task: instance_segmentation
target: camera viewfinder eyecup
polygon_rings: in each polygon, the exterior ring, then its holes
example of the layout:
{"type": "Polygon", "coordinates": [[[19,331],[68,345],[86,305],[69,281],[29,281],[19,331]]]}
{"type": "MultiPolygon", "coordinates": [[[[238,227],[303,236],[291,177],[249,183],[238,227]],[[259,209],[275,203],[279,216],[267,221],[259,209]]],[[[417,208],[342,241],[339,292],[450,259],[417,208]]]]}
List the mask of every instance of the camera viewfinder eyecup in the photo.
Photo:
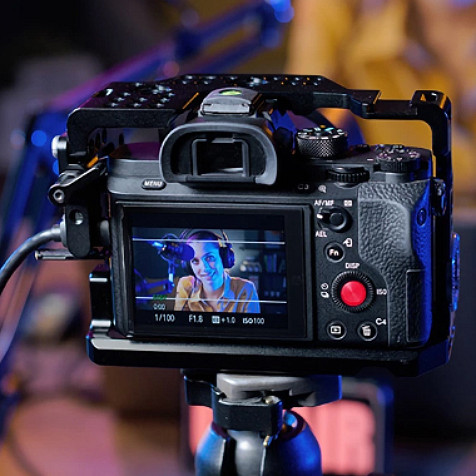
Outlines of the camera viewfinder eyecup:
{"type": "Polygon", "coordinates": [[[171,131],[164,140],[159,155],[159,162],[162,175],[167,183],[224,183],[273,185],[277,179],[278,163],[276,151],[269,137],[258,126],[236,122],[224,122],[207,121],[179,126],[171,131]]]}

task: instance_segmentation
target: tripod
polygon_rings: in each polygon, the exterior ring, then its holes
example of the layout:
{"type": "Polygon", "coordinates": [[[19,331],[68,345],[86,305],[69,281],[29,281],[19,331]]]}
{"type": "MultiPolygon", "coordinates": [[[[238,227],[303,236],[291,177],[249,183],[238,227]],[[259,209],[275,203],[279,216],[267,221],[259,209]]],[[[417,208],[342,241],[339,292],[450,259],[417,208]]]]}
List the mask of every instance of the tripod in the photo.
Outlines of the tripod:
{"type": "Polygon", "coordinates": [[[185,392],[187,404],[211,407],[213,411],[213,422],[198,448],[195,461],[196,476],[322,476],[321,458],[319,445],[311,430],[302,417],[289,410],[294,407],[323,405],[341,398],[341,378],[337,376],[327,376],[251,375],[224,373],[205,374],[184,370],[185,392]]]}

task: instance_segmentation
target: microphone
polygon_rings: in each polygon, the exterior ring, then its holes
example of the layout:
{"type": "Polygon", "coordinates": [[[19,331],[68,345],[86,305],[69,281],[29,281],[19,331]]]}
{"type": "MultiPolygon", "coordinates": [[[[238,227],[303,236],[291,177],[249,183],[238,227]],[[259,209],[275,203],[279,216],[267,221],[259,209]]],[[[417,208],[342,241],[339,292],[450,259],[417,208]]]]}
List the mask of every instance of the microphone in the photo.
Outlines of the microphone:
{"type": "Polygon", "coordinates": [[[194,251],[192,247],[185,243],[177,241],[155,241],[151,245],[158,249],[158,253],[164,260],[169,261],[181,260],[182,261],[190,261],[194,256],[194,251]]]}

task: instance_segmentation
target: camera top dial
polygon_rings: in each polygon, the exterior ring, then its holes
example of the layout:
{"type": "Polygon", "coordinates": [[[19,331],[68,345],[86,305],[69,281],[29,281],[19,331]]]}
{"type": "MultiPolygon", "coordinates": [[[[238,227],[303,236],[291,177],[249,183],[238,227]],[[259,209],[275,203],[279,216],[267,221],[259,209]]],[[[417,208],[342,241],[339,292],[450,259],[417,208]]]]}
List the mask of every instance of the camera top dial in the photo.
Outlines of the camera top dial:
{"type": "Polygon", "coordinates": [[[377,162],[380,166],[380,169],[385,172],[401,173],[405,173],[417,171],[420,167],[421,161],[421,155],[418,151],[401,145],[381,145],[376,148],[377,156],[377,162]]]}
{"type": "Polygon", "coordinates": [[[346,152],[348,147],[348,143],[347,139],[348,135],[346,131],[331,126],[323,125],[312,128],[306,128],[298,131],[296,138],[298,148],[302,155],[309,158],[332,158],[346,152]]]}

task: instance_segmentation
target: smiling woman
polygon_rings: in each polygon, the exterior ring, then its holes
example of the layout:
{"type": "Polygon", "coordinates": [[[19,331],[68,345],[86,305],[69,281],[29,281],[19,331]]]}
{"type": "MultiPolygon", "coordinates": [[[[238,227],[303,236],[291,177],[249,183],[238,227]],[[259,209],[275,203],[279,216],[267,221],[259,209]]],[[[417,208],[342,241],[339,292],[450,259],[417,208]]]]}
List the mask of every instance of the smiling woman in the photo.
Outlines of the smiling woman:
{"type": "Polygon", "coordinates": [[[259,299],[254,285],[251,281],[241,278],[230,276],[226,270],[232,268],[234,264],[234,252],[231,245],[224,236],[225,241],[213,232],[206,230],[199,230],[192,233],[187,239],[187,244],[194,250],[194,256],[189,262],[192,275],[183,277],[178,282],[174,310],[185,310],[211,312],[215,311],[260,313],[259,299]]]}

